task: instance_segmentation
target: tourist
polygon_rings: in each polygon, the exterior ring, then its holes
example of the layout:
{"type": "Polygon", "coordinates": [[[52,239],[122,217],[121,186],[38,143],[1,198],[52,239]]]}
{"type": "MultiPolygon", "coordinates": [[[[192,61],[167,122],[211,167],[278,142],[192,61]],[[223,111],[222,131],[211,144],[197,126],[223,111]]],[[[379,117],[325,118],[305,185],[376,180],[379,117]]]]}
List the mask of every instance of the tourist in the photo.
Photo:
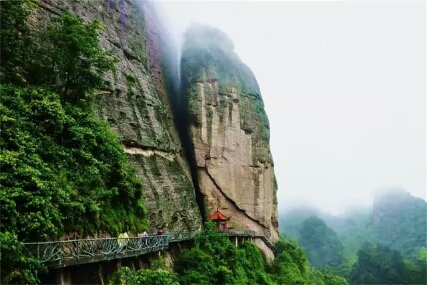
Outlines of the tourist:
{"type": "Polygon", "coordinates": [[[148,235],[146,231],[145,230],[142,234],[141,239],[142,244],[146,246],[147,245],[148,235]]]}

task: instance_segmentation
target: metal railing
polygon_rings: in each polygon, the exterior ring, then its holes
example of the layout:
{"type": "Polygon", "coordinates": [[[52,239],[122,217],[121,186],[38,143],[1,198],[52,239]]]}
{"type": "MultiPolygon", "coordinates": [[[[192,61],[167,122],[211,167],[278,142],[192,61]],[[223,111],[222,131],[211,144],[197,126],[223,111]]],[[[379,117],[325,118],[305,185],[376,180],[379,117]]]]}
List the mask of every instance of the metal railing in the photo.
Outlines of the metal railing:
{"type": "Polygon", "coordinates": [[[83,239],[49,242],[26,243],[25,245],[27,250],[32,256],[37,258],[40,262],[50,266],[59,267],[72,265],[82,263],[88,263],[127,257],[135,256],[166,249],[169,245],[169,239],[168,235],[157,236],[120,238],[83,239]]]}
{"type": "MultiPolygon", "coordinates": [[[[170,243],[176,243],[184,241],[193,240],[200,231],[192,232],[173,232],[158,236],[156,235],[150,235],[146,237],[110,238],[82,239],[59,241],[25,243],[26,248],[30,255],[37,259],[42,263],[49,267],[62,267],[74,265],[136,256],[167,249],[170,243]]],[[[263,234],[251,230],[235,229],[232,229],[221,232],[230,236],[261,238],[268,246],[274,250],[274,246],[270,240],[263,234]]]]}
{"type": "Polygon", "coordinates": [[[170,243],[175,242],[177,242],[189,240],[193,240],[197,234],[201,233],[201,231],[196,231],[192,232],[175,232],[167,233],[169,240],[170,243]]]}

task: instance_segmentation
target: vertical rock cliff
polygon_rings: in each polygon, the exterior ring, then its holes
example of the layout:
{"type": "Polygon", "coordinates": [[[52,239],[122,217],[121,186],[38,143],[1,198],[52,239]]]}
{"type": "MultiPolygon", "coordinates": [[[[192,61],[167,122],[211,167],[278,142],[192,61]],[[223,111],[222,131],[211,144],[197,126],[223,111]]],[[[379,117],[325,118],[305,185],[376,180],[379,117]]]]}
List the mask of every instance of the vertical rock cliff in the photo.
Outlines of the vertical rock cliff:
{"type": "Polygon", "coordinates": [[[30,18],[33,25],[43,25],[47,18],[64,11],[75,14],[86,21],[99,20],[106,28],[100,39],[103,48],[114,53],[118,60],[115,71],[105,77],[105,86],[97,92],[93,109],[96,116],[108,122],[121,140],[129,161],[144,185],[144,194],[152,231],[161,226],[165,231],[200,230],[204,218],[218,208],[231,218],[230,226],[262,231],[273,239],[277,239],[277,206],[274,167],[269,147],[269,125],[258,85],[252,71],[235,55],[233,43],[225,34],[213,28],[195,25],[188,30],[182,51],[181,70],[178,70],[178,48],[170,39],[168,32],[160,18],[154,2],[130,0],[39,0],[39,7],[30,18]]]}
{"type": "Polygon", "coordinates": [[[212,213],[217,207],[231,218],[229,224],[237,228],[246,228],[264,232],[273,239],[278,239],[277,203],[276,194],[277,188],[272,157],[269,146],[269,124],[258,84],[252,72],[239,58],[233,50],[234,46],[231,40],[219,30],[206,26],[194,24],[186,32],[181,61],[181,72],[183,95],[187,101],[187,115],[190,119],[190,136],[194,149],[198,183],[204,198],[204,203],[207,213],[212,213]]]}
{"type": "Polygon", "coordinates": [[[40,9],[37,9],[31,19],[34,25],[42,24],[45,19],[63,11],[73,13],[85,20],[99,20],[106,28],[100,39],[104,49],[113,52],[118,59],[115,72],[110,74],[105,80],[105,86],[96,96],[94,111],[97,117],[107,121],[120,138],[128,155],[128,160],[135,169],[144,186],[144,194],[150,222],[151,230],[161,227],[169,231],[193,230],[201,228],[201,214],[195,198],[195,192],[187,162],[183,155],[180,140],[175,128],[169,95],[176,87],[172,79],[178,75],[176,49],[168,39],[167,32],[160,21],[156,9],[152,3],[144,1],[124,0],[92,0],[88,1],[60,0],[40,0],[40,9]]]}

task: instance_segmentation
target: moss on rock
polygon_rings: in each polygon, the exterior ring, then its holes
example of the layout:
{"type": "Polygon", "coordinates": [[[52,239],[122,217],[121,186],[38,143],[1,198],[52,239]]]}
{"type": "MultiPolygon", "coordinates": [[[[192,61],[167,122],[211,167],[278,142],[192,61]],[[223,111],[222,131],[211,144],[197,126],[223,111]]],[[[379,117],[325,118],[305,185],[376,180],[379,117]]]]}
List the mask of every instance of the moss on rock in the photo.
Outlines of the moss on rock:
{"type": "MultiPolygon", "coordinates": [[[[218,29],[203,25],[194,24],[186,31],[185,40],[182,52],[182,79],[187,89],[190,115],[195,118],[194,122],[199,123],[200,119],[199,108],[200,92],[197,88],[197,82],[205,82],[204,94],[207,106],[219,104],[219,115],[222,121],[226,111],[231,119],[232,104],[230,96],[232,87],[236,88],[239,98],[240,129],[252,134],[254,157],[254,162],[259,161],[263,163],[272,163],[268,145],[270,135],[268,118],[264,109],[264,104],[260,92],[259,86],[250,68],[245,65],[234,51],[234,45],[227,35],[218,29]],[[214,98],[213,93],[207,82],[218,81],[218,102],[213,102],[214,98]]],[[[211,119],[211,109],[207,107],[207,123],[209,128],[211,119]]]]}

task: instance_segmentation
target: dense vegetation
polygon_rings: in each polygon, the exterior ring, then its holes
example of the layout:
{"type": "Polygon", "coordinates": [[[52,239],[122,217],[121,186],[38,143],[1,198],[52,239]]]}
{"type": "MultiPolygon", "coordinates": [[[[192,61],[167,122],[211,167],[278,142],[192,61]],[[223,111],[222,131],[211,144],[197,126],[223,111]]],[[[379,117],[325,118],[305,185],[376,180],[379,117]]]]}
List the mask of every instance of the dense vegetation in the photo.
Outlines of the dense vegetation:
{"type": "Polygon", "coordinates": [[[0,106],[1,112],[0,169],[0,195],[2,222],[0,226],[0,242],[2,255],[1,280],[6,283],[36,283],[39,266],[36,261],[23,256],[23,241],[39,241],[56,239],[66,233],[74,232],[81,236],[95,233],[101,230],[116,234],[125,229],[138,231],[147,227],[146,212],[142,198],[143,185],[136,177],[134,171],[127,165],[126,157],[120,142],[105,122],[95,119],[91,111],[91,100],[93,92],[103,84],[103,74],[114,69],[115,58],[101,49],[97,34],[104,29],[98,21],[84,23],[78,18],[66,13],[53,18],[45,27],[32,28],[26,24],[33,3],[29,1],[1,1],[0,6],[1,63],[0,106]]]}
{"type": "Polygon", "coordinates": [[[141,284],[140,282],[148,284],[265,284],[314,284],[343,285],[347,284],[346,280],[326,270],[315,270],[311,268],[302,249],[297,245],[283,237],[276,245],[278,254],[272,263],[268,263],[262,253],[254,244],[247,242],[238,247],[229,241],[228,236],[217,232],[213,224],[207,223],[205,232],[198,235],[192,248],[183,251],[175,258],[173,271],[168,271],[163,267],[144,269],[134,272],[127,268],[122,268],[119,272],[114,274],[110,279],[110,284],[141,284]]]}
{"type": "Polygon", "coordinates": [[[111,275],[108,281],[109,285],[138,285],[142,284],[159,285],[179,285],[176,274],[175,274],[167,268],[163,259],[160,256],[151,266],[150,268],[142,269],[144,270],[133,271],[128,267],[122,267],[116,272],[111,275]]]}
{"type": "Polygon", "coordinates": [[[299,236],[299,243],[306,251],[310,253],[308,256],[310,262],[313,266],[322,268],[327,267],[338,267],[344,263],[343,249],[343,245],[334,231],[326,225],[324,221],[315,216],[312,216],[303,221],[299,236]]]}
{"type": "Polygon", "coordinates": [[[340,275],[346,277],[351,284],[426,284],[426,254],[425,244],[427,232],[426,227],[426,201],[413,197],[407,192],[394,190],[376,196],[372,209],[354,211],[339,217],[335,217],[310,208],[297,209],[281,217],[282,232],[292,235],[301,245],[305,250],[310,261],[317,268],[327,268],[340,275]]]}
{"type": "Polygon", "coordinates": [[[426,263],[425,248],[421,249],[419,260],[415,263],[412,262],[403,258],[400,252],[391,249],[387,246],[379,244],[374,246],[366,242],[358,252],[358,258],[357,263],[353,264],[352,269],[348,277],[351,284],[426,284],[426,263]]]}

